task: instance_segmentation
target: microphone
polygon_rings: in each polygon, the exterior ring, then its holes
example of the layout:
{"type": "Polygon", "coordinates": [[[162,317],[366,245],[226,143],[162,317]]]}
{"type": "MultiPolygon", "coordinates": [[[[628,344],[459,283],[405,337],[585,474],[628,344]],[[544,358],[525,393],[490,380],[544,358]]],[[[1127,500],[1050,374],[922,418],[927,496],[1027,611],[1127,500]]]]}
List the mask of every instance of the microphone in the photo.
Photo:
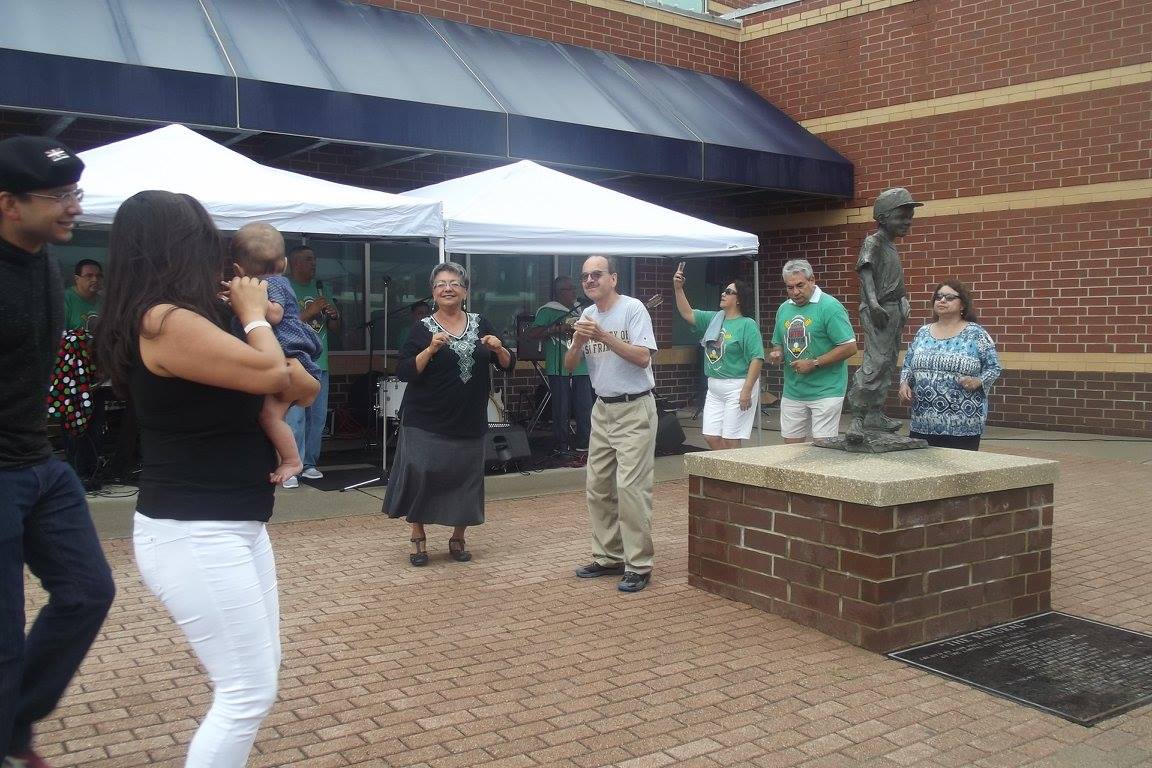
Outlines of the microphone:
{"type": "MultiPolygon", "coordinates": [[[[323,311],[324,315],[330,318],[336,317],[336,310],[330,303],[323,311]]],[[[315,281],[317,294],[320,297],[324,297],[324,285],[322,281],[318,280],[315,281]]]]}
{"type": "Polygon", "coordinates": [[[381,279],[382,287],[387,287],[391,284],[391,279],[390,275],[384,275],[381,279]]]}

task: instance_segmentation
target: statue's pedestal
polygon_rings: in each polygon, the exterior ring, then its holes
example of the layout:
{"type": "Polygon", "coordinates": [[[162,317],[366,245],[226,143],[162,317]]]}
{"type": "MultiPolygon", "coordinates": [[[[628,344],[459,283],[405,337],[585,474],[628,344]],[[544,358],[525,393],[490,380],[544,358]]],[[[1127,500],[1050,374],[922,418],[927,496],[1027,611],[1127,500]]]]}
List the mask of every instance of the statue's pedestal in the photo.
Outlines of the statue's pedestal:
{"type": "Polygon", "coordinates": [[[685,458],[689,476],[689,584],[766,610],[870,650],[884,652],[1037,613],[1049,609],[1055,461],[936,448],[884,454],[859,454],[825,450],[805,444],[688,454],[685,458]]]}

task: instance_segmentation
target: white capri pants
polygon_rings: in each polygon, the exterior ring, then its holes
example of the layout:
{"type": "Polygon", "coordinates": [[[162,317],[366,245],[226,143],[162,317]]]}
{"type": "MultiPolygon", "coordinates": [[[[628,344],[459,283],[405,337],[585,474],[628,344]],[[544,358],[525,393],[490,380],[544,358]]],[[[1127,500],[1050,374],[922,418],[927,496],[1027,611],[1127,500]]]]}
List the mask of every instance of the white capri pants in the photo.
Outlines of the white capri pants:
{"type": "Polygon", "coordinates": [[[745,379],[724,379],[709,377],[707,381],[708,389],[702,417],[702,434],[731,440],[748,439],[756,422],[756,415],[759,410],[759,388],[755,386],[751,399],[751,406],[746,410],[741,410],[739,402],[741,392],[745,383],[745,379]]]}
{"type": "Polygon", "coordinates": [[[134,515],[134,546],[136,560],[144,582],[163,603],[183,631],[212,680],[213,703],[190,744],[185,768],[244,768],[259,727],[276,700],[281,654],[278,593],[274,556],[265,525],[257,521],[182,521],[149,518],[138,513],[134,515]]]}
{"type": "Polygon", "coordinates": [[[806,401],[801,401],[788,398],[781,398],[780,405],[781,435],[785,438],[806,438],[810,436],[815,439],[835,438],[839,433],[839,426],[844,400],[843,396],[806,401]]]}

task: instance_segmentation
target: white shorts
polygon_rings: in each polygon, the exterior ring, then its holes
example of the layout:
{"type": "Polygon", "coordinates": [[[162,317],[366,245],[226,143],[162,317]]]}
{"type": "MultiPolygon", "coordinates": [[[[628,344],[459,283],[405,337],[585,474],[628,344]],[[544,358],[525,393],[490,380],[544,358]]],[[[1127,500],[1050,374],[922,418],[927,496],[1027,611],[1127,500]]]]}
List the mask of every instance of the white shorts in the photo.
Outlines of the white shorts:
{"type": "Polygon", "coordinates": [[[759,409],[759,391],[753,391],[751,407],[746,410],[740,410],[740,395],[745,379],[721,379],[709,377],[707,395],[703,411],[702,430],[703,435],[735,440],[749,438],[759,409]]]}
{"type": "Polygon", "coordinates": [[[794,439],[811,437],[815,439],[833,438],[839,434],[839,424],[845,397],[826,398],[810,401],[800,401],[784,397],[780,402],[781,435],[785,438],[794,439]]]}

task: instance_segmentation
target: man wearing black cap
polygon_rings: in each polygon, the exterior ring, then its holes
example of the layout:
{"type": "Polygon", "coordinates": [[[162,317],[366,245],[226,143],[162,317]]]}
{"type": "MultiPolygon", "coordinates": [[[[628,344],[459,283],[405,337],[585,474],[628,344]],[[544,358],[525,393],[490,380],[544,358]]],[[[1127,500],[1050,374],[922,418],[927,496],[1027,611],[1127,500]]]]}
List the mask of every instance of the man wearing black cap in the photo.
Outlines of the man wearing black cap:
{"type": "Polygon", "coordinates": [[[17,137],[0,141],[0,286],[0,425],[0,756],[4,756],[3,768],[44,768],[49,765],[32,750],[32,726],[53,710],[98,633],[114,596],[112,577],[94,529],[79,480],[70,466],[54,457],[46,432],[46,394],[63,327],[63,287],[58,265],[44,246],[69,242],[83,195],[77,185],[84,163],[57,141],[36,137],[17,137]],[[49,592],[49,599],[25,637],[24,564],[49,592]]]}

